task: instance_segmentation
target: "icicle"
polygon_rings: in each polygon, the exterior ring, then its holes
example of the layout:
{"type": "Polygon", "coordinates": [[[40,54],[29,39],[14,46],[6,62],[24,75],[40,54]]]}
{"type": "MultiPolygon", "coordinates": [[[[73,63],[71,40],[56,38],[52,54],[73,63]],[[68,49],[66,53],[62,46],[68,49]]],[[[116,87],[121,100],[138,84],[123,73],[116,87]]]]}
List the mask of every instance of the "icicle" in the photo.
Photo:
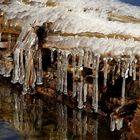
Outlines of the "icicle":
{"type": "Polygon", "coordinates": [[[133,69],[132,67],[133,71],[133,80],[136,80],[136,71],[137,59],[134,59],[133,64],[133,69]]]}
{"type": "Polygon", "coordinates": [[[92,51],[90,49],[88,52],[88,59],[87,63],[88,61],[87,66],[89,68],[91,68],[92,60],[93,56],[92,55],[92,51]]]}
{"type": "Polygon", "coordinates": [[[112,85],[116,84],[115,83],[115,76],[116,64],[114,64],[112,70],[112,85]]]}
{"type": "Polygon", "coordinates": [[[76,51],[74,49],[72,52],[73,56],[72,54],[72,60],[73,74],[73,95],[72,96],[73,98],[76,97],[76,91],[77,85],[75,81],[75,77],[76,73],[75,75],[76,67],[76,51]]]}
{"type": "Polygon", "coordinates": [[[123,118],[118,118],[120,119],[116,119],[116,124],[117,130],[120,130],[123,126],[123,118]]]}
{"type": "Polygon", "coordinates": [[[30,88],[30,77],[31,71],[34,72],[32,70],[33,64],[32,51],[30,50],[29,49],[27,55],[25,55],[25,79],[23,87],[23,94],[26,94],[30,88]]]}
{"type": "Polygon", "coordinates": [[[122,88],[122,105],[126,104],[125,103],[125,85],[126,79],[127,78],[123,77],[122,88]]]}
{"type": "Polygon", "coordinates": [[[43,83],[43,75],[42,62],[42,56],[41,49],[39,49],[38,52],[38,61],[37,74],[37,79],[36,84],[38,85],[42,85],[43,83]]]}
{"type": "Polygon", "coordinates": [[[132,67],[133,63],[134,57],[130,57],[130,61],[129,72],[129,76],[132,76],[133,72],[133,65],[132,67]]]}
{"type": "Polygon", "coordinates": [[[115,121],[112,114],[109,116],[111,117],[110,126],[110,130],[113,131],[115,130],[115,121]]]}
{"type": "Polygon", "coordinates": [[[84,67],[88,67],[88,50],[86,48],[84,51],[84,67]]]}
{"type": "Polygon", "coordinates": [[[61,87],[61,81],[62,83],[61,78],[62,74],[61,76],[62,71],[61,73],[62,69],[61,66],[62,68],[61,59],[62,59],[61,50],[58,49],[57,52],[57,88],[56,86],[57,91],[60,91],[61,87]]]}
{"type": "Polygon", "coordinates": [[[139,88],[140,86],[140,57],[139,60],[139,67],[138,65],[139,69],[139,88]]]}
{"type": "Polygon", "coordinates": [[[122,68],[123,66],[122,73],[123,80],[122,83],[122,99],[121,104],[124,105],[125,103],[125,90],[126,78],[128,78],[129,66],[129,64],[127,60],[124,60],[123,63],[122,68]]]}
{"type": "Polygon", "coordinates": [[[78,50],[80,51],[79,54],[78,66],[79,76],[80,78],[80,82],[78,84],[77,95],[78,93],[78,108],[81,109],[83,108],[83,80],[84,80],[82,75],[83,65],[83,58],[84,54],[83,50],[78,50]]]}
{"type": "Polygon", "coordinates": [[[2,34],[0,31],[0,41],[1,43],[2,34]]]}
{"type": "Polygon", "coordinates": [[[105,88],[107,85],[107,78],[108,66],[108,58],[105,58],[103,59],[104,63],[104,84],[103,84],[105,88]]]}
{"type": "Polygon", "coordinates": [[[19,63],[20,49],[21,48],[17,47],[14,52],[14,68],[12,76],[12,81],[10,82],[14,83],[19,82],[19,71],[20,67],[19,63]]]}
{"type": "Polygon", "coordinates": [[[11,34],[8,34],[8,50],[10,50],[12,46],[11,47],[12,39],[11,34]]]}
{"type": "Polygon", "coordinates": [[[101,55],[97,54],[93,57],[96,57],[94,59],[94,63],[93,61],[94,67],[93,65],[94,68],[93,73],[94,77],[93,84],[94,92],[93,93],[94,95],[92,97],[92,106],[94,109],[96,113],[98,110],[98,78],[99,64],[100,56],[101,55]]]}
{"type": "Polygon", "coordinates": [[[51,50],[51,63],[55,62],[54,61],[54,51],[57,49],[54,48],[49,49],[51,50]]]}
{"type": "Polygon", "coordinates": [[[25,73],[24,65],[23,58],[23,48],[21,48],[20,51],[20,78],[19,76],[20,79],[19,81],[21,85],[22,84],[24,83],[25,73]]]}
{"type": "Polygon", "coordinates": [[[64,92],[63,90],[64,94],[68,95],[66,94],[68,94],[67,91],[67,76],[68,62],[68,55],[71,53],[69,51],[65,51],[64,56],[64,61],[63,59],[64,67],[63,66],[64,73],[63,71],[64,77],[64,86],[63,88],[64,92]]]}
{"type": "Polygon", "coordinates": [[[116,71],[117,77],[116,77],[117,79],[119,75],[120,77],[121,71],[121,59],[119,58],[117,58],[117,65],[118,69],[117,67],[117,73],[116,71]]]}
{"type": "Polygon", "coordinates": [[[60,62],[61,60],[60,73],[60,78],[61,76],[60,85],[60,92],[62,93],[64,90],[64,70],[65,72],[64,64],[65,58],[64,57],[64,53],[62,49],[61,51],[61,58],[60,62]]]}
{"type": "Polygon", "coordinates": [[[83,102],[86,102],[87,100],[87,96],[88,88],[88,84],[86,83],[84,83],[84,88],[83,86],[84,90],[84,97],[83,102]]]}

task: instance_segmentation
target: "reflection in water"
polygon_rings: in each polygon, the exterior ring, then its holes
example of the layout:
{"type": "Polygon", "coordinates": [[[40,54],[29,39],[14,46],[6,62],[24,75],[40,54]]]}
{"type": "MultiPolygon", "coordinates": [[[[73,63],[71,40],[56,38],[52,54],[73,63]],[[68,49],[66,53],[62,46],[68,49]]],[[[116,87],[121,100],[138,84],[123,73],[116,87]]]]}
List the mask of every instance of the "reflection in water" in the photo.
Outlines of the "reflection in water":
{"type": "MultiPolygon", "coordinates": [[[[23,95],[11,87],[7,83],[5,84],[0,83],[0,120],[7,122],[9,126],[13,129],[19,130],[18,131],[21,137],[28,140],[83,140],[104,140],[104,137],[109,140],[115,139],[114,138],[113,134],[110,130],[109,124],[108,124],[99,117],[95,116],[94,115],[90,116],[81,110],[73,110],[64,105],[57,103],[56,103],[52,100],[48,101],[48,100],[44,101],[35,97],[31,95],[23,95]]],[[[119,134],[115,134],[115,138],[116,140],[120,138],[119,134]]],[[[2,132],[1,130],[0,128],[0,132],[2,132]]],[[[9,136],[10,138],[10,134],[8,134],[9,136]]]]}

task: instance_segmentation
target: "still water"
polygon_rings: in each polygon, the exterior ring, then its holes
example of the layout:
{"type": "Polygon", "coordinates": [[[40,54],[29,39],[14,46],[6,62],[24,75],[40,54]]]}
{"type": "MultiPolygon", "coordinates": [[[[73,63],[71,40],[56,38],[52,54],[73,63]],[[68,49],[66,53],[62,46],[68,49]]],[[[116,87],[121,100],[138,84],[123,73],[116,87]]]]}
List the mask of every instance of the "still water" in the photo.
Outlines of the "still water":
{"type": "Polygon", "coordinates": [[[64,105],[57,103],[54,101],[43,100],[39,97],[28,95],[24,96],[20,94],[20,89],[10,84],[10,80],[8,81],[0,77],[0,140],[38,140],[117,140],[121,139],[121,133],[118,131],[110,132],[110,126],[108,117],[99,116],[85,113],[80,110],[73,110],[64,105]]]}

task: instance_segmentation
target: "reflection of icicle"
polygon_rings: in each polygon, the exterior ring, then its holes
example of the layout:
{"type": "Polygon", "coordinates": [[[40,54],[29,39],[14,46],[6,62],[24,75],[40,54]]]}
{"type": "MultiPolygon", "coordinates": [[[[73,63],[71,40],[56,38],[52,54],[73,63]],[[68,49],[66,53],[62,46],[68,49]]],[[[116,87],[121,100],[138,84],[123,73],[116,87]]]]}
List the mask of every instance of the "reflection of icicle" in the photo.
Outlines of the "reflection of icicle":
{"type": "Polygon", "coordinates": [[[77,117],[78,122],[77,123],[77,131],[78,135],[82,136],[80,135],[82,135],[82,111],[80,110],[78,110],[77,117]]]}
{"type": "Polygon", "coordinates": [[[85,115],[83,119],[83,138],[86,139],[87,131],[87,116],[85,115]]]}
{"type": "Polygon", "coordinates": [[[60,139],[67,139],[67,128],[68,130],[67,125],[67,106],[63,106],[62,104],[58,104],[58,130],[60,134],[61,138],[60,136],[60,139]]]}
{"type": "Polygon", "coordinates": [[[73,135],[77,136],[76,135],[76,119],[77,121],[76,116],[76,112],[77,111],[73,110],[73,135]]]}
{"type": "Polygon", "coordinates": [[[98,119],[96,120],[94,120],[94,127],[93,136],[93,140],[98,140],[98,119]]]}
{"type": "Polygon", "coordinates": [[[41,49],[39,49],[38,52],[38,61],[37,74],[37,79],[36,84],[38,85],[42,85],[43,83],[43,76],[42,63],[42,56],[41,49]]]}
{"type": "Polygon", "coordinates": [[[19,103],[18,99],[17,94],[14,94],[14,99],[15,107],[14,120],[14,125],[18,130],[20,128],[20,124],[19,113],[20,109],[19,108],[19,103]]]}
{"type": "Polygon", "coordinates": [[[104,58],[104,84],[103,84],[105,88],[107,85],[107,77],[108,65],[108,58],[104,58]]]}
{"type": "Polygon", "coordinates": [[[97,54],[94,59],[94,64],[93,68],[94,68],[93,74],[94,74],[93,86],[94,90],[93,94],[94,94],[92,97],[92,105],[96,113],[98,110],[98,78],[99,64],[100,56],[97,54]]]}
{"type": "Polygon", "coordinates": [[[68,130],[67,121],[68,118],[67,113],[67,106],[65,104],[63,108],[64,112],[64,121],[63,119],[64,125],[64,139],[67,139],[67,128],[68,130]]]}

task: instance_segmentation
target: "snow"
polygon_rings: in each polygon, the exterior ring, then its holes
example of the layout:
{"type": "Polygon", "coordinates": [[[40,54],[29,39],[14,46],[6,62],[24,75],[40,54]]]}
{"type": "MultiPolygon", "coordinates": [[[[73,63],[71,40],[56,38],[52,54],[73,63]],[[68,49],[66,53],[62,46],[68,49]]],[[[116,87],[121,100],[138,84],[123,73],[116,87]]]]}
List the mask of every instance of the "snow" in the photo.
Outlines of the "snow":
{"type": "MultiPolygon", "coordinates": [[[[60,31],[63,33],[70,33],[93,32],[97,32],[105,34],[111,34],[113,33],[127,35],[131,35],[136,37],[140,37],[140,24],[128,23],[124,23],[117,21],[108,21],[108,12],[111,12],[127,16],[132,16],[136,18],[140,19],[140,8],[137,6],[133,6],[129,4],[124,3],[118,0],[60,0],[51,0],[51,2],[55,2],[56,6],[46,6],[50,0],[30,0],[30,3],[20,2],[23,0],[11,0],[11,4],[8,5],[0,4],[0,9],[6,12],[6,18],[9,19],[20,20],[22,26],[24,30],[28,30],[33,23],[35,22],[36,25],[41,25],[45,22],[52,22],[53,26],[52,27],[54,31],[60,31]]],[[[104,39],[80,37],[70,38],[57,37],[58,42],[53,42],[54,45],[71,46],[75,47],[78,46],[93,47],[93,49],[102,54],[106,53],[110,53],[116,55],[125,53],[134,54],[139,54],[139,42],[135,41],[132,39],[125,41],[120,40],[122,39],[104,39]],[[138,51],[133,50],[134,46],[138,51]]],[[[26,31],[24,31],[24,35],[26,31]]]]}

